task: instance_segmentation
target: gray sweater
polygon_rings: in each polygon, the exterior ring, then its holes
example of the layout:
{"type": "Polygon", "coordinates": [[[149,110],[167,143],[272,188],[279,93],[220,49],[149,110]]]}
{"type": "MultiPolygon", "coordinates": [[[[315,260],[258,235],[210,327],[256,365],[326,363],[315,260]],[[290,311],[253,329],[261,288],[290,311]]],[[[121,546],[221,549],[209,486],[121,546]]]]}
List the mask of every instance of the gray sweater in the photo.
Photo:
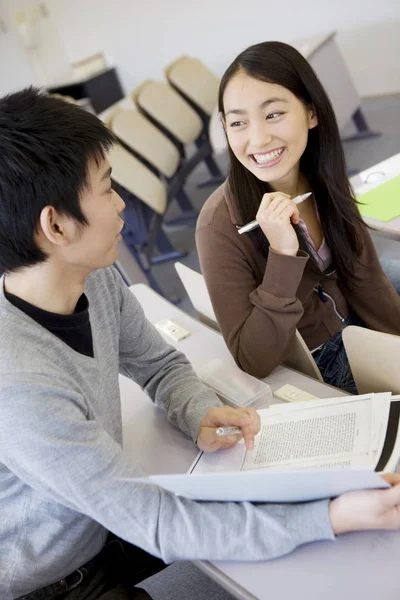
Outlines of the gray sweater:
{"type": "Polygon", "coordinates": [[[179,498],[149,483],[133,480],[142,474],[122,450],[122,430],[118,378],[119,372],[130,377],[140,384],[154,402],[166,410],[169,420],[195,440],[198,435],[200,422],[209,408],[220,404],[216,396],[199,382],[184,355],[166,343],[157,331],[146,319],[140,305],[113,267],[91,273],[85,285],[93,337],[94,358],[79,354],[6,300],[1,278],[0,293],[0,600],[14,598],[61,579],[96,555],[104,544],[108,530],[168,562],[183,559],[259,560],[280,556],[307,542],[333,538],[326,501],[297,505],[252,505],[248,503],[202,503],[179,498]]]}

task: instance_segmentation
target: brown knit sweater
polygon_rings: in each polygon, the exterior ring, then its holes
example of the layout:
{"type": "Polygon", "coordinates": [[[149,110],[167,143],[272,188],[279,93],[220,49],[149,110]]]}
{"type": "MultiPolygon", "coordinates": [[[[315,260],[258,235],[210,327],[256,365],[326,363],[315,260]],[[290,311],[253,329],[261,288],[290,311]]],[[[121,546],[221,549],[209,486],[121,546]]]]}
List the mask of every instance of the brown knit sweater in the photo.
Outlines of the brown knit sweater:
{"type": "Polygon", "coordinates": [[[296,257],[281,255],[270,250],[267,259],[259,253],[248,235],[238,235],[237,226],[244,225],[227,181],[208,198],[199,216],[196,233],[196,240],[202,269],[220,328],[230,351],[238,365],[245,371],[258,377],[265,377],[287,357],[297,327],[311,350],[319,346],[339,331],[343,325],[339,316],[346,318],[351,310],[360,317],[368,328],[388,333],[400,335],[400,298],[382,270],[369,232],[365,228],[365,240],[363,252],[356,264],[356,284],[351,290],[337,278],[336,272],[324,275],[314,267],[306,253],[300,251],[296,257]],[[332,298],[325,302],[315,290],[318,285],[332,298]]]}

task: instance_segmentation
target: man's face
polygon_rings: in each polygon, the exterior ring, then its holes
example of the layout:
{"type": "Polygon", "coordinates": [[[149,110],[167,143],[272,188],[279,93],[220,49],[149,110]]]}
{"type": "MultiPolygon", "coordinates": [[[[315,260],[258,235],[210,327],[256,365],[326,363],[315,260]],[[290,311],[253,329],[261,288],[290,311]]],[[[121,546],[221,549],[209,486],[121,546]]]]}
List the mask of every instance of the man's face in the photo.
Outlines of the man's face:
{"type": "Polygon", "coordinates": [[[94,161],[90,163],[88,185],[81,197],[81,210],[89,222],[86,226],[77,224],[73,238],[63,250],[63,259],[69,266],[79,268],[87,272],[113,264],[116,260],[118,255],[118,244],[122,238],[120,234],[123,224],[121,214],[125,207],[125,203],[111,187],[111,169],[108,161],[104,160],[99,165],[94,161]]]}

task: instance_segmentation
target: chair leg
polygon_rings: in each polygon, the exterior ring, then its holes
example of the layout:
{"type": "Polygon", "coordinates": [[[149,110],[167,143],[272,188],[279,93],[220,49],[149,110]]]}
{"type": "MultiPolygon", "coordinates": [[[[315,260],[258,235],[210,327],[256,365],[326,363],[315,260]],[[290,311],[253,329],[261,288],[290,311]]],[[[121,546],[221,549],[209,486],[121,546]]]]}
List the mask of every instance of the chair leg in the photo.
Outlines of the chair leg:
{"type": "MultiPolygon", "coordinates": [[[[174,304],[179,304],[182,298],[175,296],[167,296],[154,277],[151,269],[153,262],[149,262],[146,254],[141,248],[137,248],[134,243],[127,238],[124,238],[125,244],[135,259],[142,269],[151,288],[159,294],[174,304]]],[[[172,254],[163,256],[164,261],[168,259],[169,260],[177,258],[178,259],[180,258],[180,254],[176,252],[176,257],[172,254]]],[[[131,283],[127,284],[131,286],[131,283]]]]}
{"type": "Polygon", "coordinates": [[[217,187],[223,184],[226,179],[227,178],[221,175],[220,177],[213,177],[205,181],[198,184],[197,183],[197,188],[200,189],[208,187],[213,187],[211,186],[217,187]]]}
{"type": "Polygon", "coordinates": [[[172,260],[179,260],[187,254],[176,250],[172,245],[166,234],[161,228],[163,221],[163,216],[158,214],[154,214],[151,220],[148,242],[146,252],[147,259],[150,264],[158,264],[162,262],[166,262],[172,260]],[[153,256],[153,255],[156,246],[160,252],[158,256],[153,256]]]}
{"type": "Polygon", "coordinates": [[[189,199],[186,193],[182,187],[176,192],[175,197],[180,207],[183,212],[194,212],[194,208],[189,199]]]}
{"type": "Polygon", "coordinates": [[[185,227],[191,227],[195,225],[198,217],[198,213],[194,208],[189,198],[183,188],[184,181],[179,176],[175,176],[169,183],[168,194],[168,204],[175,198],[183,214],[179,216],[164,222],[164,226],[168,229],[169,228],[175,229],[185,227]]]}
{"type": "MultiPolygon", "coordinates": [[[[122,233],[125,244],[145,274],[150,285],[156,292],[165,297],[170,301],[175,304],[181,300],[177,297],[167,297],[162,290],[156,281],[151,271],[152,265],[170,260],[178,260],[184,257],[185,253],[179,252],[174,248],[161,228],[163,221],[163,216],[156,213],[138,199],[125,191],[123,196],[126,203],[126,207],[124,212],[125,224],[122,233]],[[153,253],[156,247],[161,253],[159,256],[153,257],[153,253]]],[[[129,285],[132,283],[127,281],[125,282],[129,285]]]]}

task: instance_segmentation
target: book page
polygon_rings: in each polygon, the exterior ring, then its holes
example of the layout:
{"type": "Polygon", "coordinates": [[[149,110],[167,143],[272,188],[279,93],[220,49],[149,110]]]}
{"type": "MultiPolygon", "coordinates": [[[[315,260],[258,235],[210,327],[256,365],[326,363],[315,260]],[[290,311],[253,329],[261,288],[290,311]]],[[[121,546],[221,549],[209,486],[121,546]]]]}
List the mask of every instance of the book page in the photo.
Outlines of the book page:
{"type": "Polygon", "coordinates": [[[278,404],[258,411],[261,418],[261,429],[255,440],[255,448],[251,451],[247,451],[242,440],[233,448],[212,453],[199,453],[188,473],[227,472],[256,469],[262,470],[332,468],[346,468],[357,467],[374,468],[381,453],[385,437],[390,406],[391,393],[344,397],[326,400],[286,404],[278,404]]]}
{"type": "MultiPolygon", "coordinates": [[[[270,411],[263,411],[261,430],[256,439],[255,451],[246,453],[243,470],[270,467],[300,467],[312,463],[316,466],[329,463],[337,467],[345,458],[349,466],[353,466],[353,459],[358,459],[357,464],[372,464],[376,448],[376,440],[372,433],[372,418],[373,412],[372,396],[358,401],[356,399],[344,402],[312,408],[304,403],[303,407],[285,409],[270,411]]],[[[378,429],[381,430],[381,422],[378,429]]]]}

